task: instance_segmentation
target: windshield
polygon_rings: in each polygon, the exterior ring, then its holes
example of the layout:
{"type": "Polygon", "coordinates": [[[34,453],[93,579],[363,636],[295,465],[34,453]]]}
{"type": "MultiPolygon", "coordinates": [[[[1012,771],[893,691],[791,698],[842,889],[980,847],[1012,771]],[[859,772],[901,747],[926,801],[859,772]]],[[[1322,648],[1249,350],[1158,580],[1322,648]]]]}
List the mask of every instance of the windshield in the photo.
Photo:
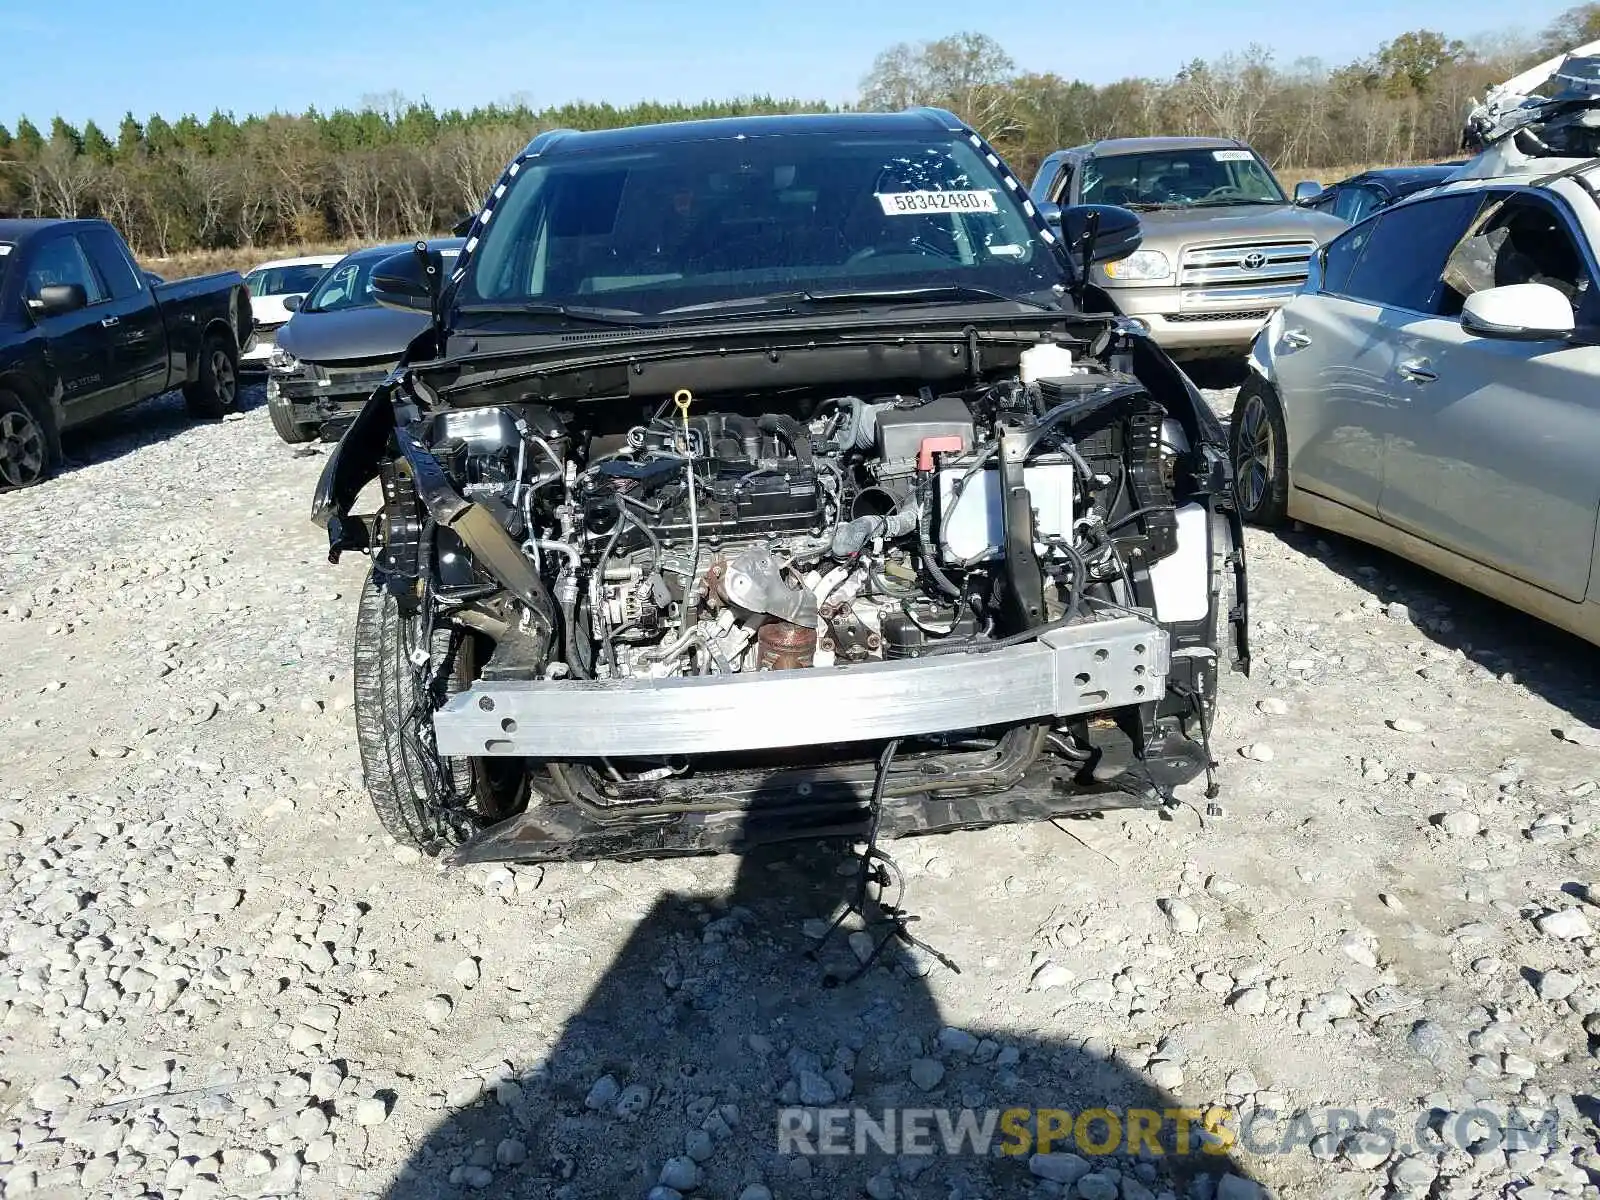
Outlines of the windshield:
{"type": "MultiPolygon", "coordinates": [[[[303,305],[301,311],[325,312],[375,306],[372,277],[375,266],[407,248],[396,246],[375,253],[367,252],[346,258],[322,275],[314,290],[303,305]]],[[[452,264],[460,250],[453,246],[440,252],[444,263],[452,264]]]]}
{"type": "Polygon", "coordinates": [[[656,316],[780,294],[923,288],[982,289],[1016,297],[1040,293],[1063,281],[1061,269],[999,177],[968,142],[948,135],[842,135],[833,133],[675,142],[644,148],[525,162],[498,207],[455,297],[458,306],[574,305],[627,316],[656,316]]]}
{"type": "Polygon", "coordinates": [[[249,273],[245,278],[246,285],[253,297],[261,297],[309,293],[328,268],[327,264],[301,264],[279,267],[259,268],[249,273]]]}
{"type": "Polygon", "coordinates": [[[1238,204],[1287,204],[1283,191],[1265,164],[1251,150],[1234,148],[1198,148],[1091,158],[1085,166],[1080,202],[1118,205],[1135,208],[1173,208],[1238,204]]]}

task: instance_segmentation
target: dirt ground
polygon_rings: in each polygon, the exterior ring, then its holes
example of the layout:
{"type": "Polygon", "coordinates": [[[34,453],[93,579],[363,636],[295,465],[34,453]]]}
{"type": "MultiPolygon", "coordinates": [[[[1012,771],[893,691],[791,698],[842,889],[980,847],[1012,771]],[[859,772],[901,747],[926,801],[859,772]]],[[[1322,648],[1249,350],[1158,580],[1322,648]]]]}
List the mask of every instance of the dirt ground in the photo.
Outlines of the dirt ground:
{"type": "Polygon", "coordinates": [[[1312,531],[1249,535],[1255,672],[1226,679],[1215,740],[1223,791],[1213,807],[1192,787],[1174,809],[894,843],[917,936],[946,956],[887,954],[856,983],[826,988],[822,971],[855,963],[844,938],[806,954],[849,881],[839,852],[808,845],[754,859],[443,870],[386,842],[362,792],[351,713],[350,634],[365,560],[330,565],[307,505],[323,456],[279,443],[256,388],[242,417],[193,426],[175,396],[149,403],[70,445],[70,469],[44,486],[0,499],[0,1190],[6,1196],[677,1197],[1125,1197],[1600,1196],[1595,1051],[1600,1042],[1600,702],[1597,651],[1375,551],[1312,531]],[[1063,1141],[1052,1155],[782,1152],[778,1110],[793,1105],[890,1110],[1228,1107],[1229,1123],[1205,1154],[1094,1155],[1063,1141]],[[1518,1140],[1492,1136],[1517,1111],[1536,1127],[1518,1140]]]}

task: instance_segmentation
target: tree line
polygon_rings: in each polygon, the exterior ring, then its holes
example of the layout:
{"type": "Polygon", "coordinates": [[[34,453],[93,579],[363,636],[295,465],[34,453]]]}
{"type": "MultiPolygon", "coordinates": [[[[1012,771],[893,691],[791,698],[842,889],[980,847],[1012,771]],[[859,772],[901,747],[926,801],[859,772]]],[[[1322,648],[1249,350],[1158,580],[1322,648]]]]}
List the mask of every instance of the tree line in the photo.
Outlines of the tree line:
{"type": "MultiPolygon", "coordinates": [[[[687,104],[573,104],[535,109],[524,101],[449,112],[393,94],[367,98],[359,109],[236,117],[231,113],[138,120],[130,111],[114,132],[56,117],[43,128],[25,116],[0,129],[0,215],[103,216],[116,224],[141,254],[162,256],[182,250],[351,239],[372,241],[443,229],[477,206],[505,163],[537,132],[553,128],[593,129],[720,116],[830,110],[830,104],[766,97],[687,104]]],[[[1429,29],[1403,33],[1356,62],[1333,67],[1312,58],[1281,65],[1259,44],[1212,60],[1194,60],[1168,79],[1133,77],[1098,86],[1056,74],[1022,72],[994,39],[977,32],[894,46],[876,56],[853,107],[886,110],[927,103],[951,109],[987,136],[1025,178],[1052,149],[1117,135],[1210,134],[1243,138],[1282,169],[1436,160],[1456,153],[1465,109],[1486,87],[1572,44],[1600,37],[1600,2],[1570,9],[1539,36],[1506,35],[1470,43],[1429,29]]]]}

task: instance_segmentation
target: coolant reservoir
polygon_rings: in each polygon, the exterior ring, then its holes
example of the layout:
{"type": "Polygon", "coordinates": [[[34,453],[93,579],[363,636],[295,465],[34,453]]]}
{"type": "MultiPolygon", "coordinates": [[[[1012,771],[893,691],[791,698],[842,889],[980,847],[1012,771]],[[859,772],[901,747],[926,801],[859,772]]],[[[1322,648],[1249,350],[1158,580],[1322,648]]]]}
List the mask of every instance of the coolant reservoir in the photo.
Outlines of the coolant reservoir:
{"type": "Polygon", "coordinates": [[[1025,385],[1039,380],[1061,378],[1075,374],[1076,370],[1070,349],[1054,343],[1046,343],[1025,349],[1020,356],[1019,367],[1020,379],[1025,385]]]}

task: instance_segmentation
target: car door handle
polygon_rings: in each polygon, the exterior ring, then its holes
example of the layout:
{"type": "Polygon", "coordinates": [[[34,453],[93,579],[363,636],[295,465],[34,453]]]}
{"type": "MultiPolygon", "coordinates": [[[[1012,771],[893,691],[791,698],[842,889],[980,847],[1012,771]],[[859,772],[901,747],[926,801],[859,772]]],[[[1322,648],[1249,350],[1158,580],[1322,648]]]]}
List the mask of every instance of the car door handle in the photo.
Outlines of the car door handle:
{"type": "Polygon", "coordinates": [[[1282,338],[1285,345],[1293,349],[1300,349],[1308,347],[1312,344],[1312,338],[1305,330],[1298,328],[1292,328],[1284,331],[1282,338]]]}
{"type": "Polygon", "coordinates": [[[1397,367],[1397,372],[1402,378],[1415,383],[1424,383],[1431,382],[1437,379],[1437,374],[1430,369],[1426,358],[1417,358],[1400,362],[1397,367]]]}
{"type": "Polygon", "coordinates": [[[119,318],[115,315],[111,315],[101,319],[100,323],[102,327],[107,328],[116,327],[119,323],[119,318]]]}

